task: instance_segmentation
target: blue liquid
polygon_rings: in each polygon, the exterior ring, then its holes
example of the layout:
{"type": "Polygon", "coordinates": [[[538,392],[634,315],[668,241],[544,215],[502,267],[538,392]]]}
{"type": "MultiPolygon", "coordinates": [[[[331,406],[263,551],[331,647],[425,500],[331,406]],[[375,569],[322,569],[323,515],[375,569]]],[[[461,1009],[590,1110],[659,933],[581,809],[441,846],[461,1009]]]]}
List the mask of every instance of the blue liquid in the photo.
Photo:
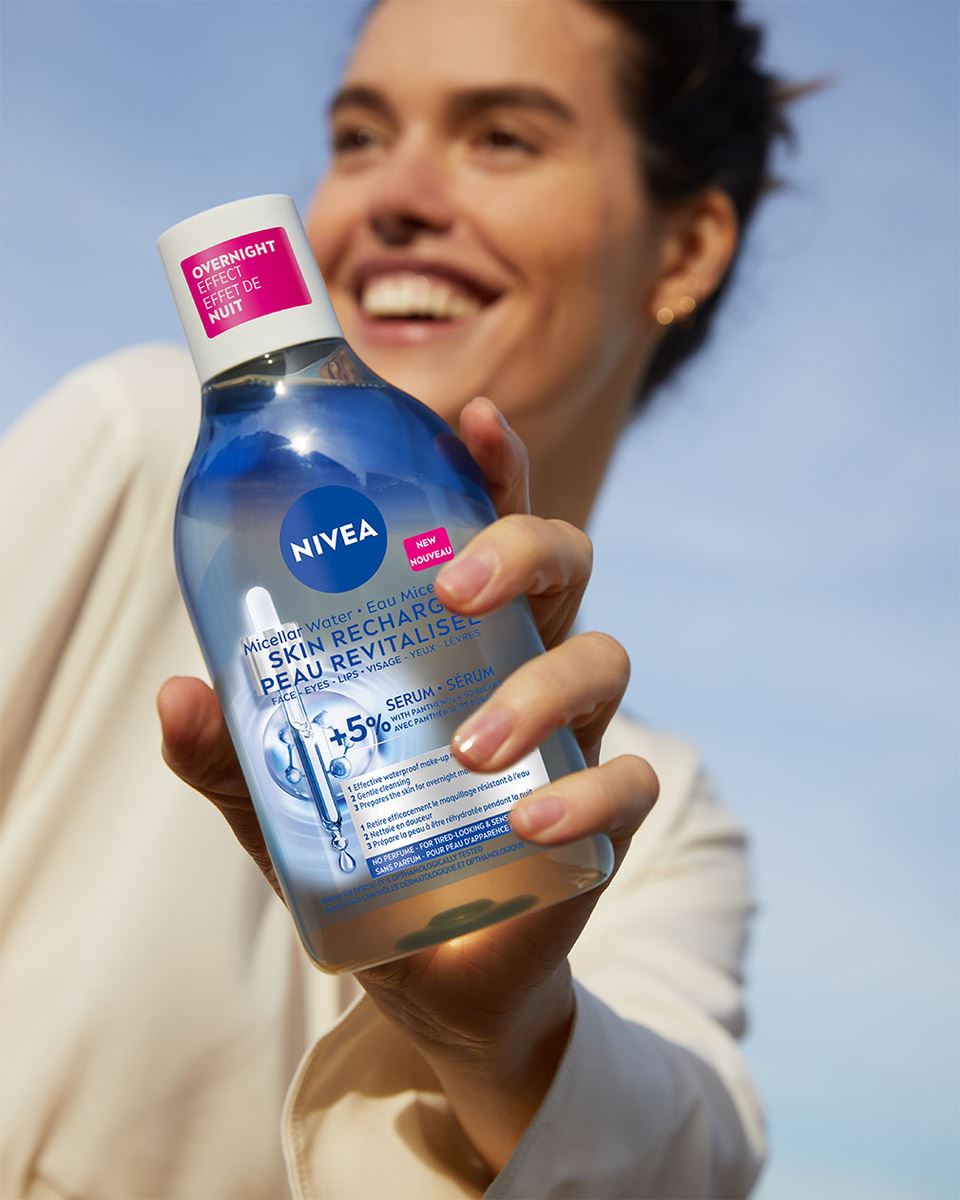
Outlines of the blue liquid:
{"type": "MultiPolygon", "coordinates": [[[[225,715],[281,887],[308,954],[326,970],[355,969],[401,956],[520,912],[550,904],[603,882],[613,865],[610,844],[599,836],[556,851],[542,851],[512,837],[496,798],[530,789],[508,781],[487,791],[446,756],[453,731],[519,664],[543,650],[525,602],[518,601],[474,623],[446,614],[431,593],[437,566],[414,570],[403,540],[441,528],[457,554],[495,515],[482,479],[462,444],[435,413],[373,375],[340,340],[324,340],[271,353],[223,374],[203,387],[203,423],[178,503],[175,544],[181,587],[225,715]],[[361,585],[333,592],[307,586],[289,565],[290,537],[281,545],[280,527],[294,502],[320,488],[349,489],[374,505],[384,524],[382,562],[361,585]],[[283,629],[253,627],[248,597],[252,589],[267,589],[283,629]]],[[[584,766],[574,738],[564,729],[545,741],[532,767],[531,787],[584,766]]],[[[296,551],[301,556],[326,554],[323,563],[356,562],[369,547],[350,543],[357,530],[340,528],[296,551]]]]}

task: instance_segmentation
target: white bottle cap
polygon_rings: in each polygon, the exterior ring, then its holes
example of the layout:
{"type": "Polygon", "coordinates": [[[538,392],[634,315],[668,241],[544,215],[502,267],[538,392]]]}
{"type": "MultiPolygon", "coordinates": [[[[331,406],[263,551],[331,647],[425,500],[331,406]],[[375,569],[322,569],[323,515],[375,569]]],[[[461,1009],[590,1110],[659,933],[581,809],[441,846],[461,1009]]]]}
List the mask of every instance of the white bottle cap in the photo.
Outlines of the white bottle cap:
{"type": "Polygon", "coordinates": [[[293,200],[284,194],[269,194],[231,202],[200,213],[166,230],[158,240],[158,247],[201,383],[236,365],[275,350],[318,339],[343,337],[293,200]]]}

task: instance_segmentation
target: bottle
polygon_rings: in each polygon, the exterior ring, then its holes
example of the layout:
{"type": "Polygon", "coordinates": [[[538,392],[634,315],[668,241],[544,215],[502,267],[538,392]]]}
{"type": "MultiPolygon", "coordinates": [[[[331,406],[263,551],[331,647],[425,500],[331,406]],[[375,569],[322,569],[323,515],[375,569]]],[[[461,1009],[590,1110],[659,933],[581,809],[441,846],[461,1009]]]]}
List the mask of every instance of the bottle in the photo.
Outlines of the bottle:
{"type": "Polygon", "coordinates": [[[352,971],[401,957],[588,890],[609,877],[614,856],[608,838],[597,835],[560,848],[539,848],[512,835],[507,814],[515,801],[538,786],[585,766],[572,733],[561,729],[507,771],[477,774],[464,769],[449,750],[453,732],[513,670],[544,649],[524,599],[479,618],[450,613],[434,595],[432,579],[496,515],[478,469],[448,425],[424,405],[379,378],[355,356],[343,339],[292,199],[282,195],[264,195],[222,205],[177,224],[160,236],[158,246],[202,384],[202,423],[180,492],[175,523],[175,556],[180,586],[220,702],[286,903],[308,954],[326,972],[352,971]]]}

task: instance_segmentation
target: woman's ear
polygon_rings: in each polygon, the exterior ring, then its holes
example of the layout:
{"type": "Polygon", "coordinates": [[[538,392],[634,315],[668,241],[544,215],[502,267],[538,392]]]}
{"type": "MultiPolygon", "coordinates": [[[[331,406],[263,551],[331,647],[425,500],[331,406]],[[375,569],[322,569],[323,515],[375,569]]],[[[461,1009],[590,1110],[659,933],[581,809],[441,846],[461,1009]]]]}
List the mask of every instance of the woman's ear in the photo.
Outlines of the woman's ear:
{"type": "Polygon", "coordinates": [[[689,315],[717,289],[726,274],[735,253],[739,236],[739,224],[733,202],[725,191],[712,187],[684,204],[668,212],[665,218],[659,273],[651,294],[649,309],[649,319],[664,326],[689,315]]]}

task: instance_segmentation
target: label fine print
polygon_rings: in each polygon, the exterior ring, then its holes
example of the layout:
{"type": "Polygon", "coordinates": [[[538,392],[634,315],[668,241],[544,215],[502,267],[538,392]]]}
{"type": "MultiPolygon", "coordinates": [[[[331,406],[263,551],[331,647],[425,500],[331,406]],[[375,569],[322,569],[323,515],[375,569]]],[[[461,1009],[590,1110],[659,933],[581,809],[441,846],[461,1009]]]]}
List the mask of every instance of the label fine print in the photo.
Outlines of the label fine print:
{"type": "Polygon", "coordinates": [[[445,746],[345,782],[343,791],[358,831],[371,875],[375,878],[509,833],[508,813],[516,801],[549,781],[540,752],[535,750],[508,770],[483,774],[467,771],[445,746]]]}
{"type": "Polygon", "coordinates": [[[208,338],[213,338],[226,331],[261,316],[311,303],[310,295],[283,227],[275,227],[257,231],[219,243],[182,260],[180,265],[188,288],[208,338]]]}

